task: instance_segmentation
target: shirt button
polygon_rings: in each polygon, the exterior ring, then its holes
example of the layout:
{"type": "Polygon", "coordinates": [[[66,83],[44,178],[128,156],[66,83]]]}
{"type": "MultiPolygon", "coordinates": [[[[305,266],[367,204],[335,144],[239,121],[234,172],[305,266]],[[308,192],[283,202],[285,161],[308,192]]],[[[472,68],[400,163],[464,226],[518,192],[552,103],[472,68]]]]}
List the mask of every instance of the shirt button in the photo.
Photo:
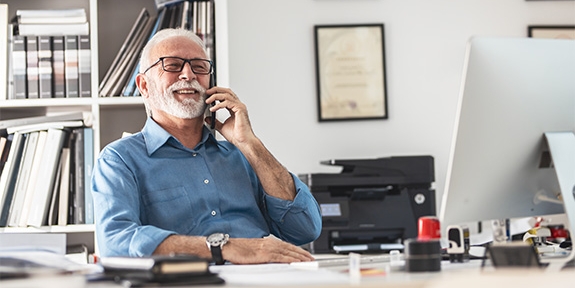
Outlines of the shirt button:
{"type": "Polygon", "coordinates": [[[216,211],[213,211],[212,209],[211,214],[213,216],[217,215],[216,214],[216,211]]]}
{"type": "Polygon", "coordinates": [[[205,184],[208,184],[209,182],[208,178],[207,180],[206,178],[204,181],[205,184]]]}
{"type": "Polygon", "coordinates": [[[192,156],[195,157],[197,156],[197,153],[193,153],[192,156]]]}

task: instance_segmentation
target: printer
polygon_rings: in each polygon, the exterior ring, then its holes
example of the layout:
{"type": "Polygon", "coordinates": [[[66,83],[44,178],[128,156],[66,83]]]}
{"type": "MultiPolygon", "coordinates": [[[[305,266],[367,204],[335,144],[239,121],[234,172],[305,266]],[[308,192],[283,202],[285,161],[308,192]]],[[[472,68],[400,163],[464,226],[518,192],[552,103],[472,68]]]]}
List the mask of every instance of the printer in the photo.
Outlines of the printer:
{"type": "Polygon", "coordinates": [[[297,176],[308,185],[321,210],[323,227],[319,238],[303,247],[313,253],[380,253],[395,250],[403,251],[403,240],[417,237],[419,216],[436,216],[435,190],[431,187],[434,180],[434,158],[430,156],[399,156],[386,158],[345,160],[331,160],[319,162],[323,164],[344,167],[340,173],[323,173],[301,174],[297,176]]]}

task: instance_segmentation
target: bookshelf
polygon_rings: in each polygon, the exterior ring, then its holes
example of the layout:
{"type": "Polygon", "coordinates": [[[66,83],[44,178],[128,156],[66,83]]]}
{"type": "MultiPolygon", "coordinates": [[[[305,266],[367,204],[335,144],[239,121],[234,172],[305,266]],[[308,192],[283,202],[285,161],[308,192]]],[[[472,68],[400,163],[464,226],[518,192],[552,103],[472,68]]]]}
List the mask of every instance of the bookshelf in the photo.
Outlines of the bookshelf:
{"type": "MultiPolygon", "coordinates": [[[[61,9],[80,8],[85,9],[90,27],[91,58],[91,97],[66,98],[26,99],[9,99],[6,89],[0,90],[0,120],[26,117],[50,115],[67,112],[78,111],[86,112],[91,114],[95,158],[104,146],[121,137],[123,132],[136,132],[142,129],[147,117],[141,97],[99,97],[99,90],[100,82],[110,66],[140,11],[144,7],[152,14],[157,13],[154,0],[79,0],[75,1],[61,0],[4,0],[0,2],[8,5],[8,22],[14,16],[16,11],[20,9],[61,9]]],[[[212,0],[214,9],[216,36],[213,40],[216,44],[216,69],[218,73],[218,84],[227,84],[227,77],[227,0],[212,0]]],[[[20,228],[10,227],[0,228],[0,233],[66,233],[70,244],[75,244],[89,240],[88,247],[90,251],[94,251],[94,225],[84,225],[51,226],[36,228],[20,228]]],[[[4,48],[9,44],[0,43],[4,48]]]]}

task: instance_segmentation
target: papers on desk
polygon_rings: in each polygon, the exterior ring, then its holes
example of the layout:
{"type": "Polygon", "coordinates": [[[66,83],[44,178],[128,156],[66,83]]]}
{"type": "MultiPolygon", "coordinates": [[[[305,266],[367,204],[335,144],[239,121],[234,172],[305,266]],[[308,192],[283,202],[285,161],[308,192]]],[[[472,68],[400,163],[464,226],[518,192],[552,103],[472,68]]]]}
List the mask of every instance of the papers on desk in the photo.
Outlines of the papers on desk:
{"type": "Polygon", "coordinates": [[[36,268],[34,267],[48,268],[60,271],[64,273],[87,274],[100,272],[102,269],[98,265],[90,264],[80,264],[69,259],[64,255],[59,254],[49,250],[36,249],[38,250],[30,249],[0,249],[0,259],[4,259],[0,262],[1,266],[14,266],[14,263],[20,263],[21,267],[13,267],[16,268],[36,268]]]}
{"type": "Polygon", "coordinates": [[[27,288],[31,287],[54,288],[65,288],[69,287],[80,288],[87,287],[86,278],[82,275],[40,275],[38,276],[25,278],[23,279],[13,279],[1,280],[0,287],[5,288],[27,288]]]}
{"type": "MultiPolygon", "coordinates": [[[[348,255],[329,255],[325,257],[318,258],[314,261],[306,262],[294,262],[289,264],[297,268],[304,269],[316,269],[325,267],[348,266],[350,265],[350,255],[354,255],[356,253],[351,253],[348,255]]],[[[390,262],[390,254],[373,254],[375,255],[367,254],[363,255],[357,254],[359,258],[358,257],[359,264],[366,265],[364,264],[386,263],[390,262]]]]}
{"type": "Polygon", "coordinates": [[[288,264],[258,264],[256,265],[232,265],[210,266],[210,271],[217,274],[226,281],[226,285],[248,286],[262,286],[301,285],[315,285],[338,284],[346,284],[351,282],[348,274],[325,269],[313,270],[302,270],[288,264]]]}
{"type": "Polygon", "coordinates": [[[97,273],[102,270],[97,265],[91,264],[86,264],[82,265],[67,258],[63,255],[47,250],[19,249],[0,249],[0,279],[2,288],[44,287],[84,287],[86,282],[85,275],[92,273],[97,273]]]}

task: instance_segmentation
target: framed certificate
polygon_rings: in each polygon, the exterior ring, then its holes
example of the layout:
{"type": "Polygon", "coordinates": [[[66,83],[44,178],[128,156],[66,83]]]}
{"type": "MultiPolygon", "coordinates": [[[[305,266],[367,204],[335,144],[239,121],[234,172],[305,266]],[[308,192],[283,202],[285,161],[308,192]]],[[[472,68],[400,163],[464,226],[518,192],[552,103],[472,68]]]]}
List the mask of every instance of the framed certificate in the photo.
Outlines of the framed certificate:
{"type": "Polygon", "coordinates": [[[315,25],[315,32],[316,80],[317,84],[318,116],[318,121],[360,120],[371,119],[388,119],[387,105],[385,63],[384,42],[384,24],[353,24],[351,25],[315,25]]]}
{"type": "Polygon", "coordinates": [[[532,25],[534,26],[528,26],[528,36],[534,38],[562,39],[570,39],[575,40],[575,25],[571,26],[564,25],[560,25],[552,26],[554,25],[542,26],[538,26],[532,25]]]}

